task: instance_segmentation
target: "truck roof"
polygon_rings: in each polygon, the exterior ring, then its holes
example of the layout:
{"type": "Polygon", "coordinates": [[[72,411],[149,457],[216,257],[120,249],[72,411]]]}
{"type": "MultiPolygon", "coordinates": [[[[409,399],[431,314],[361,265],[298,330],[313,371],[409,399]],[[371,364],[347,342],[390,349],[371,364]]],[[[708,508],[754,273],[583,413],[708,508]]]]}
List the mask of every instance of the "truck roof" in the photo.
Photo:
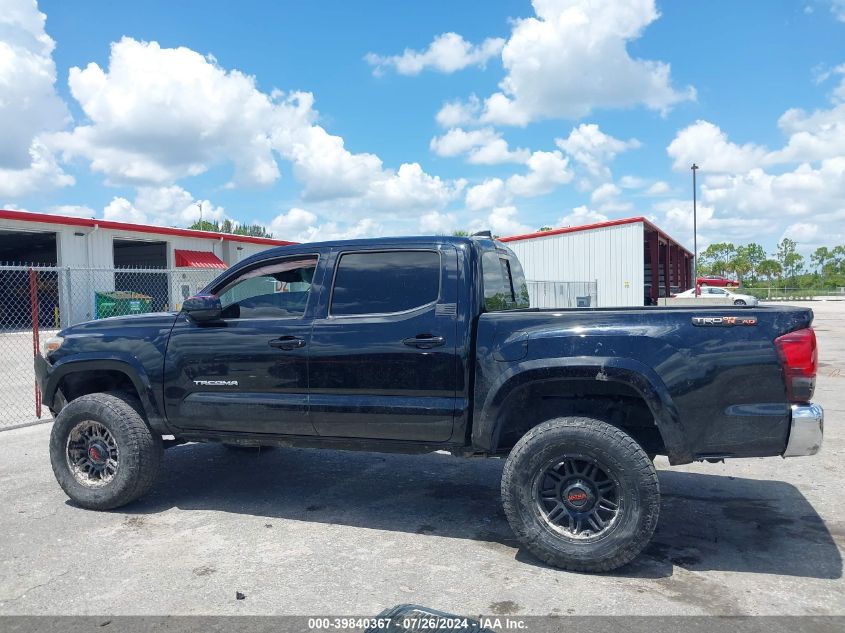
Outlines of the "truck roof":
{"type": "Polygon", "coordinates": [[[506,249],[506,245],[485,236],[470,237],[438,235],[404,236],[336,240],[299,243],[287,245],[265,250],[243,260],[239,265],[245,262],[256,261],[289,253],[306,253],[315,249],[344,247],[355,248],[371,246],[395,247],[423,242],[434,243],[445,243],[458,245],[475,244],[488,248],[496,247],[506,249]]]}

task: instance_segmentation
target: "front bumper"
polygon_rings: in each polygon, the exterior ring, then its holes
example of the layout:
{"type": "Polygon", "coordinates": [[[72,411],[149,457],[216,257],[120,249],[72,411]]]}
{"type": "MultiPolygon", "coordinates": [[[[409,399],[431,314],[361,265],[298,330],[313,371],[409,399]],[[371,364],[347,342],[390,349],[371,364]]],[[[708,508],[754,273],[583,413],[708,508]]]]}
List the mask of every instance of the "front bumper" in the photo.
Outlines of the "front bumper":
{"type": "Polygon", "coordinates": [[[791,405],[791,423],[788,443],[782,457],[806,456],[813,455],[819,452],[823,438],[824,414],[823,408],[815,403],[805,405],[791,405]]]}

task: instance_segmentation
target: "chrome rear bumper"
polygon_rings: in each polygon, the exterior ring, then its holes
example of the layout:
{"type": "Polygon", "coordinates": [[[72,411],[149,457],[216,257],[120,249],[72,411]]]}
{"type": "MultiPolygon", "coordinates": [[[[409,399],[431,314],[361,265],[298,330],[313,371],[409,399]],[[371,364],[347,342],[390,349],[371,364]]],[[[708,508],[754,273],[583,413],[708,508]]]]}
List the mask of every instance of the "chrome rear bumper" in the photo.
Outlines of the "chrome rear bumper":
{"type": "Polygon", "coordinates": [[[809,404],[805,405],[791,405],[791,424],[789,438],[783,457],[804,456],[813,455],[819,452],[823,438],[824,412],[822,407],[816,404],[809,404]]]}

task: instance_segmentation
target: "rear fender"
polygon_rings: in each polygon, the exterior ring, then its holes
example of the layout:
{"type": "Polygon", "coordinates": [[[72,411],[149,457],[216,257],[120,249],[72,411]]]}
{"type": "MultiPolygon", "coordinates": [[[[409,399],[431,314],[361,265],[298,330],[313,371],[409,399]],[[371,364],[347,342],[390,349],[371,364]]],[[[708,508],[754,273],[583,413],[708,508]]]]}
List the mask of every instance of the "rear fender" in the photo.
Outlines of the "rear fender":
{"type": "Polygon", "coordinates": [[[665,386],[653,369],[635,360],[622,358],[575,358],[543,359],[517,363],[501,374],[491,386],[473,429],[472,442],[476,449],[485,452],[496,452],[505,421],[502,413],[509,398],[513,397],[522,387],[532,383],[557,380],[611,381],[625,384],[635,390],[645,401],[653,416],[672,464],[690,463],[693,455],[687,446],[680,417],[665,386]]]}

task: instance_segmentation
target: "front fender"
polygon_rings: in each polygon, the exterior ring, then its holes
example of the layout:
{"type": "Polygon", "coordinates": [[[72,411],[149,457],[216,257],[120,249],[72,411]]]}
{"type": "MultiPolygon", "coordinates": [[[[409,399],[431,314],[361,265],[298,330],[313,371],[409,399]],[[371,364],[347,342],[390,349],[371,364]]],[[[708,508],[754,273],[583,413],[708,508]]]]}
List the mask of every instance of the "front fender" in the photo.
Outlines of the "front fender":
{"type": "Polygon", "coordinates": [[[84,371],[119,371],[129,378],[138,394],[148,422],[153,429],[166,434],[170,432],[156,400],[149,375],[138,359],[130,354],[113,353],[104,356],[101,351],[94,353],[81,353],[62,358],[48,369],[41,385],[43,402],[52,409],[58,387],[62,379],[69,374],[84,371]]]}
{"type": "Polygon", "coordinates": [[[653,415],[672,464],[692,462],[692,454],[687,445],[680,417],[668,391],[659,376],[649,367],[635,360],[625,358],[574,357],[566,358],[533,360],[514,364],[496,378],[491,384],[484,402],[473,426],[472,443],[478,449],[485,452],[496,452],[504,420],[500,414],[509,398],[513,397],[520,388],[532,383],[563,379],[591,381],[609,381],[622,383],[634,389],[643,398],[653,415]]]}

